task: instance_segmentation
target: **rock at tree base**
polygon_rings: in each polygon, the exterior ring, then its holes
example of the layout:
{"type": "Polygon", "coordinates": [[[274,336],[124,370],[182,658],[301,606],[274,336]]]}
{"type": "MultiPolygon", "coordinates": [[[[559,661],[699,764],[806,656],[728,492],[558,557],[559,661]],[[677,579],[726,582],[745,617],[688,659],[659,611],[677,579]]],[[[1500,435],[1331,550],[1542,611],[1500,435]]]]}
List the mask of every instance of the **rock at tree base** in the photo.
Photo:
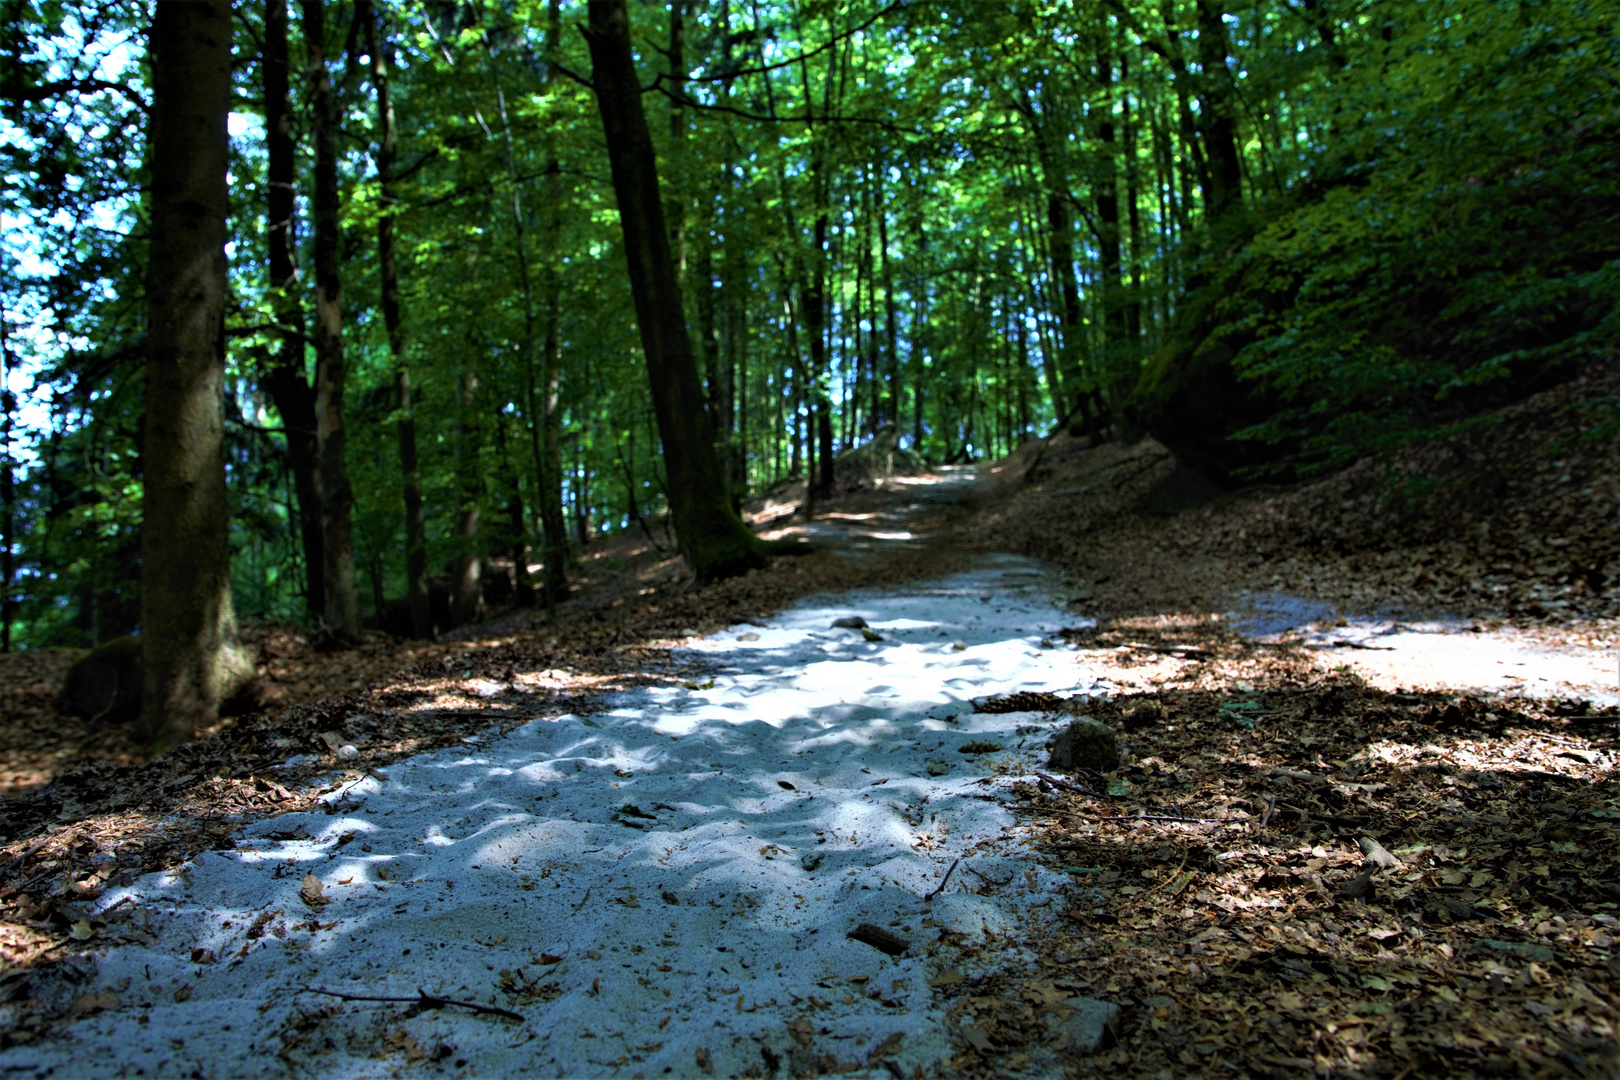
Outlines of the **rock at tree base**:
{"type": "Polygon", "coordinates": [[[141,643],[137,637],[125,636],[107,641],[82,657],[70,667],[54,703],[59,711],[93,722],[115,723],[132,721],[139,716],[142,691],[141,643]]]}
{"type": "Polygon", "coordinates": [[[1074,1012],[1062,1019],[1048,1015],[1047,1022],[1056,1038],[1067,1037],[1059,1048],[1068,1054],[1081,1055],[1092,1053],[1100,1045],[1109,1028],[1117,1023],[1120,1013],[1119,1007],[1113,1003],[1084,997],[1073,997],[1065,1000],[1062,1004],[1074,1012]]]}
{"type": "MultiPolygon", "coordinates": [[[[70,667],[54,703],[59,711],[95,723],[131,723],[140,716],[143,681],[141,640],[134,636],[125,636],[105,642],[82,657],[70,667]]],[[[216,678],[220,689],[220,715],[232,715],[251,710],[259,701],[257,673],[251,656],[239,645],[228,645],[218,654],[216,678]]]]}
{"type": "Polygon", "coordinates": [[[1116,737],[1111,728],[1090,716],[1079,716],[1054,740],[1048,766],[1054,770],[1069,771],[1080,768],[1109,773],[1118,767],[1120,760],[1116,737]]]}

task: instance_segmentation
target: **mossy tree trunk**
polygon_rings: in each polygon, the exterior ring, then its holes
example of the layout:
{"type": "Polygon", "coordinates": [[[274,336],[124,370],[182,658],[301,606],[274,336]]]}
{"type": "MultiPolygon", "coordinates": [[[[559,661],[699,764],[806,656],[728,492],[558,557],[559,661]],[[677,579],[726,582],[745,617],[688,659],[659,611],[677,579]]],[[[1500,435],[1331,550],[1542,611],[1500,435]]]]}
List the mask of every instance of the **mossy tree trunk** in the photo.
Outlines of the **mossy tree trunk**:
{"type": "Polygon", "coordinates": [[[220,668],[230,654],[231,617],[227,499],[223,451],[224,299],[226,286],[227,184],[232,16],[226,0],[156,4],[151,33],[153,89],[151,120],[151,246],[147,279],[148,319],[145,402],[142,603],[143,703],[139,733],[162,746],[184,742],[217,718],[221,692],[220,668]]]}
{"type": "Polygon", "coordinates": [[[660,196],[654,154],[630,46],[628,16],[624,0],[590,0],[587,36],[593,63],[593,80],[602,119],[624,239],[631,285],[667,471],[671,511],[684,555],[699,581],[715,580],[765,565],[764,547],[731,508],[715,446],[715,437],[692,349],[660,196]]]}

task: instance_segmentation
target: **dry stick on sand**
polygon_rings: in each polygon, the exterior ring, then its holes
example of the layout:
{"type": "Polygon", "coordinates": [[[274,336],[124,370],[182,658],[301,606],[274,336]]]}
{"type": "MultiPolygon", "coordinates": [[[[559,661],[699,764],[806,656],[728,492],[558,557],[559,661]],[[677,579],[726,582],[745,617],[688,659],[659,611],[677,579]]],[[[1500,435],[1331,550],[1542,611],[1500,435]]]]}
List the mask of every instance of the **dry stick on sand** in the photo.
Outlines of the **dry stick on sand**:
{"type": "Polygon", "coordinates": [[[961,860],[955,859],[945,874],[940,886],[925,896],[925,901],[931,901],[944,890],[949,881],[952,874],[961,860]]]}
{"type": "Polygon", "coordinates": [[[307,986],[300,988],[305,992],[320,994],[348,1001],[406,1003],[417,1004],[426,1008],[463,1007],[478,1013],[494,1015],[523,1022],[526,1017],[516,1012],[501,1008],[429,995],[419,988],[417,997],[355,995],[307,986]]]}

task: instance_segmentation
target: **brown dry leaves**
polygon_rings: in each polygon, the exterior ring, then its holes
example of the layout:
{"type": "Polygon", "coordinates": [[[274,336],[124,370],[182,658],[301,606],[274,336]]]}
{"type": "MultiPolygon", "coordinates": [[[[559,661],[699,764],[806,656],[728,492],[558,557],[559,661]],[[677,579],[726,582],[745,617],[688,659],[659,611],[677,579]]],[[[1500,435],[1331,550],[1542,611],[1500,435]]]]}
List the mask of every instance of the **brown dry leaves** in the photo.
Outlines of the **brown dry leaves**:
{"type": "MultiPolygon", "coordinates": [[[[1133,757],[1115,777],[1125,794],[1102,802],[1035,783],[1024,787],[1022,808],[1050,865],[1070,870],[1074,884],[1047,930],[1025,944],[1041,952],[1039,978],[1129,1007],[1118,1044],[1086,1061],[1086,1069],[1113,1075],[1280,1075],[1329,1070],[1335,1075],[1611,1075],[1615,1067],[1620,994],[1620,792],[1611,772],[1620,749],[1620,714],[1588,715],[1574,703],[1534,712],[1437,695],[1388,695],[1341,675],[1311,682],[1286,674],[1245,691],[1175,691],[1090,705],[1087,710],[1126,731],[1133,757]],[[1142,812],[1240,820],[1229,825],[1097,820],[1142,812]],[[1364,837],[1376,840],[1402,864],[1382,869],[1364,854],[1364,837]],[[1362,877],[1372,886],[1360,900],[1345,896],[1362,877]]],[[[951,994],[976,1003],[977,1039],[961,1043],[958,1068],[1015,1072],[1041,1033],[1037,1010],[1018,998],[1031,983],[1002,976],[951,987],[951,994]]]]}

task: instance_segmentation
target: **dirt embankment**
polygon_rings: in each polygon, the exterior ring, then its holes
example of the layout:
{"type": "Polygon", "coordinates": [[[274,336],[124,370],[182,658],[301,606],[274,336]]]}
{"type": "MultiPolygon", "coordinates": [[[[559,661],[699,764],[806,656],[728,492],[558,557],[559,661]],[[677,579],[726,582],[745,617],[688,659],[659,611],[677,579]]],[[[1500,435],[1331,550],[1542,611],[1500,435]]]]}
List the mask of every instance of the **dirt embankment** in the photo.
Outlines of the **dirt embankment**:
{"type": "Polygon", "coordinates": [[[1182,467],[1154,441],[1097,446],[1064,435],[1027,446],[993,468],[971,536],[978,544],[1031,553],[1060,563],[1085,581],[1087,611],[1109,618],[1159,610],[1216,612],[1244,591],[1283,590],[1350,611],[1395,610],[1549,625],[1610,625],[1620,611],[1620,374],[1605,372],[1556,388],[1448,436],[1417,444],[1317,480],[1227,493],[1182,467]]]}

